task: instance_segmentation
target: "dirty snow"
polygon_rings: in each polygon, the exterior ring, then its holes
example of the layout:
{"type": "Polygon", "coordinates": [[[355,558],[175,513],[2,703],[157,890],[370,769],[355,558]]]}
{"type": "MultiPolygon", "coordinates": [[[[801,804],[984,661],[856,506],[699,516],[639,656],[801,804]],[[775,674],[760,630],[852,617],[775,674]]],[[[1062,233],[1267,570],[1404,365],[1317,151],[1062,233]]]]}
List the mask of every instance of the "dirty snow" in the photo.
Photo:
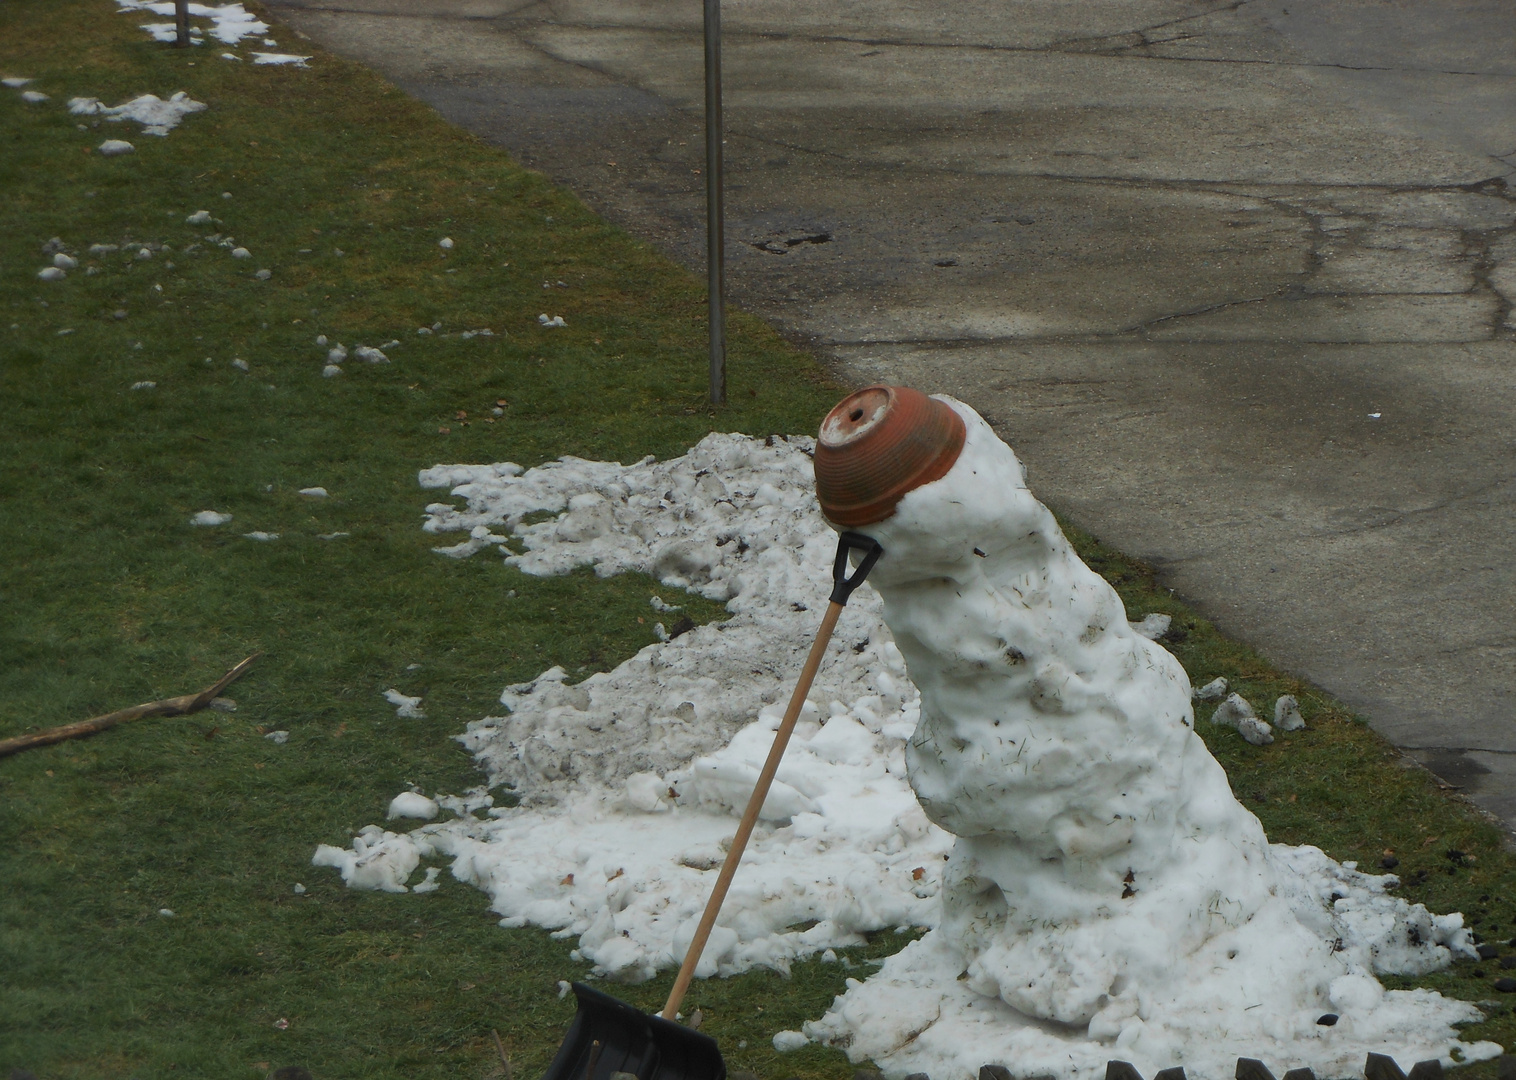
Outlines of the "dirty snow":
{"type": "MultiPolygon", "coordinates": [[[[814,503],[809,440],[712,434],[680,459],[628,465],[566,458],[528,470],[514,464],[437,466],[419,474],[423,487],[447,488],[465,504],[432,503],[424,530],[468,537],[436,551],[461,559],[491,547],[521,572],[542,576],[591,565],[601,577],[633,570],[726,604],[732,618],[646,647],[615,669],[574,683],[560,667],[502,692],[503,713],[472,722],[461,738],[496,785],[510,789],[521,805],[495,809],[486,789],[434,799],[459,816],[400,833],[369,825],[347,849],[321,845],[312,862],[338,869],[350,887],[403,892],[423,861],[450,863],[453,877],[487,891],[502,925],[552,928],[604,977],[639,981],[679,962],[825,606],[835,539],[814,503]]],[[[1251,957],[1256,976],[1185,971],[1191,997],[1220,1003],[1179,1034],[1160,1016],[1149,1044],[1132,1024],[1146,1008],[1098,1024],[1049,1025],[959,981],[964,956],[937,931],[910,945],[806,1028],[808,1037],[849,1044],[854,1061],[873,1057],[891,1078],[922,1070],[939,1080],[967,1080],[987,1061],[1005,1061],[1070,1080],[1096,1075],[1113,1055],[1135,1060],[1145,1073],[1171,1064],[1175,1046],[1195,1080],[1223,1080],[1238,1055],[1288,1043],[1294,1063],[1352,1073],[1368,1045],[1415,1061],[1459,1046],[1450,1024],[1474,1015],[1468,1007],[1422,991],[1383,993],[1370,972],[1433,970],[1469,947],[1459,916],[1434,917],[1386,892],[1395,879],[1360,874],[1311,848],[1268,845],[1256,837],[1283,894],[1270,912],[1343,942],[1339,963],[1350,981],[1321,988],[1322,1001],[1347,1011],[1337,1028],[1320,1028],[1291,1002],[1317,987],[1290,988],[1257,1026],[1226,1010],[1277,973],[1267,949],[1251,957]]],[[[859,943],[870,930],[941,924],[944,883],[960,840],[929,820],[909,782],[906,754],[923,709],[874,588],[864,586],[845,611],[700,969],[701,977],[772,967],[859,943]]],[[[1178,700],[1188,709],[1189,685],[1179,671],[1178,700]]],[[[1494,1052],[1482,1044],[1461,1048],[1471,1058],[1494,1052]]],[[[389,701],[420,703],[391,689],[389,701]]]]}
{"type": "Polygon", "coordinates": [[[13,89],[21,89],[35,81],[35,79],[19,77],[7,77],[0,80],[0,85],[13,89]]]}

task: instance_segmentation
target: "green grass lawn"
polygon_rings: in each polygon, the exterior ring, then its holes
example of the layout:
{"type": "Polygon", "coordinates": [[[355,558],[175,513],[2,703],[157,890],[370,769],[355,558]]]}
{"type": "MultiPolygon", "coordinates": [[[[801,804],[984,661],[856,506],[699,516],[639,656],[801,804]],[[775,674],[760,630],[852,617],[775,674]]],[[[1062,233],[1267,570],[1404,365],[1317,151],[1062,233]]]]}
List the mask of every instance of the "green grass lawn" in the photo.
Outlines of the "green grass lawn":
{"type": "MultiPolygon", "coordinates": [[[[496,928],[484,894],[449,880],[431,897],[350,892],[308,860],[317,843],[343,844],[407,784],[460,792],[481,778],[451,735],[491,709],[501,688],[558,663],[579,674],[608,669],[653,639],[646,577],[532,579],[483,557],[459,563],[431,554],[415,471],[435,463],[675,456],[710,430],[809,432],[841,391],[763,324],[737,313],[731,323],[731,405],[705,406],[704,294],[692,276],[363,69],[317,50],[309,71],[220,60],[217,45],[181,51],[154,43],[107,0],[8,0],[0,6],[0,76],[31,76],[47,102],[0,89],[0,737],[201,688],[253,650],[266,655],[232,691],[238,711],[145,722],[0,761],[0,1070],[23,1066],[45,1077],[257,1076],[299,1062],[321,1080],[340,1077],[486,1077],[500,1072],[490,1030],[498,1030],[521,1077],[535,1077],[553,1054],[572,1010],[555,985],[585,973],[546,932],[496,928]],[[180,90],[209,105],[164,139],[67,113],[70,96],[123,99],[180,90]],[[399,340],[384,365],[347,361],[342,375],[324,379],[319,333],[350,348],[399,340]],[[81,260],[62,282],[37,280],[52,236],[81,260]],[[380,695],[387,687],[426,695],[427,720],[400,720],[380,695]],[[132,140],[136,154],[105,159],[95,149],[107,136],[132,140]],[[197,529],[188,519],[206,508],[234,515],[228,526],[197,529]],[[542,330],[538,312],[564,315],[566,329],[542,330]],[[243,539],[253,529],[281,534],[275,543],[243,539]],[[203,208],[217,220],[193,227],[185,217],[203,208]],[[252,252],[239,261],[213,235],[252,252]]],[[[1171,645],[1197,682],[1225,674],[1263,711],[1281,691],[1300,695],[1311,728],[1261,751],[1201,725],[1238,792],[1278,841],[1309,842],[1368,867],[1395,850],[1410,898],[1466,913],[1490,939],[1516,936],[1516,866],[1494,829],[1397,756],[1340,707],[1217,634],[1137,566],[1072,530],[1086,557],[1120,588],[1131,612],[1171,611],[1185,639],[1171,645]]],[[[779,1058],[769,1038],[823,1012],[845,973],[820,963],[697,985],[691,996],[735,1068],[772,1080],[850,1076],[842,1054],[813,1047],[779,1058]]],[[[1491,999],[1494,973],[1468,963],[1420,982],[1471,1000],[1491,999]]],[[[1468,1035],[1516,1044],[1511,1002],[1468,1035]]],[[[668,977],[620,992],[643,1007],[661,1004],[668,977]]],[[[854,957],[884,955],[908,940],[887,931],[854,957]]],[[[717,606],[692,602],[697,618],[719,618],[717,606]]]]}

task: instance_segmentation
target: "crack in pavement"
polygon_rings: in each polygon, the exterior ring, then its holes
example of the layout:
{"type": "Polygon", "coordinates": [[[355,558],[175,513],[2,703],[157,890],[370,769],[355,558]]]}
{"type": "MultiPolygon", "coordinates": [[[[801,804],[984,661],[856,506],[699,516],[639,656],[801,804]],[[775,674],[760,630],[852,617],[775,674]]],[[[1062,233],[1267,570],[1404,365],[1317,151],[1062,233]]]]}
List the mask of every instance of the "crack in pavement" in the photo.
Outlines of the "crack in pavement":
{"type": "Polygon", "coordinates": [[[1400,749],[1407,751],[1412,751],[1455,754],[1460,753],[1481,753],[1505,756],[1516,756],[1516,748],[1511,750],[1480,747],[1421,746],[1402,745],[1400,749]]]}
{"type": "MultiPolygon", "coordinates": [[[[1185,37],[1155,41],[1144,41],[1106,51],[1072,47],[1082,43],[1123,38],[1191,20],[1236,10],[1251,0],[1239,0],[1235,3],[1167,23],[1093,38],[1068,39],[1041,45],[1013,45],[982,42],[938,42],[844,34],[806,34],[783,31],[764,31],[723,28],[723,40],[745,39],[814,44],[839,44],[910,49],[937,49],[1038,55],[1097,56],[1106,58],[1188,63],[1227,64],[1410,74],[1427,74],[1516,80],[1516,73],[1378,65],[1361,65],[1305,60],[1295,61],[1223,57],[1147,55],[1131,51],[1191,38],[1185,37]]],[[[698,39],[700,31],[690,28],[585,22],[540,17],[522,18],[531,8],[541,6],[540,0],[529,0],[513,11],[484,14],[375,11],[359,7],[313,4],[303,0],[269,0],[271,6],[312,13],[347,14],[386,19],[506,23],[510,29],[548,27],[586,32],[633,32],[698,39]]],[[[578,66],[578,62],[553,57],[578,66]]]]}
{"type": "MultiPolygon", "coordinates": [[[[1312,529],[1309,535],[1316,537],[1334,537],[1360,535],[1389,529],[1429,515],[1435,514],[1462,503],[1470,501],[1504,487],[1512,482],[1513,477],[1503,477],[1473,490],[1456,495],[1427,507],[1404,510],[1395,510],[1388,508],[1375,508],[1385,510],[1393,516],[1388,520],[1339,529],[1312,529]]],[[[1443,651],[1450,653],[1458,652],[1460,648],[1469,647],[1465,645],[1443,651]]]]}

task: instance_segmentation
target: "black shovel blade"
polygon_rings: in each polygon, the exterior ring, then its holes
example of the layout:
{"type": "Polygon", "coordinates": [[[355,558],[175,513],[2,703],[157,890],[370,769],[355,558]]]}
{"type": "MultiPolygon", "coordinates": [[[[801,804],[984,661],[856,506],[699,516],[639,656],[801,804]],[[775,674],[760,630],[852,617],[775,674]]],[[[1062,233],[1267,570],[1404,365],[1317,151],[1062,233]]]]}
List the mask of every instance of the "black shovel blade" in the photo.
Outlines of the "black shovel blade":
{"type": "Polygon", "coordinates": [[[577,981],[572,986],[578,1005],[577,1013],[558,1053],[541,1080],[609,1080],[613,1073],[631,1073],[641,1080],[726,1080],[726,1066],[714,1039],[679,1024],[644,1013],[630,1005],[577,981]]]}

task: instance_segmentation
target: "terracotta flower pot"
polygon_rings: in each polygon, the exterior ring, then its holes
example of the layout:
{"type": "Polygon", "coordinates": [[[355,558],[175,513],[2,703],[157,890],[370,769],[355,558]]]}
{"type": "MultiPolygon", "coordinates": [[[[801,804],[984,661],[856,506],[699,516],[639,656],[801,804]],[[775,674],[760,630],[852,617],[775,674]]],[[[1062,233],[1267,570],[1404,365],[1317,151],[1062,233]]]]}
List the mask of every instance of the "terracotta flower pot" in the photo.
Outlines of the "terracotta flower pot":
{"type": "Polygon", "coordinates": [[[967,435],[963,421],[949,406],[907,387],[872,386],[849,395],[831,410],[821,424],[814,460],[817,494],[825,517],[835,525],[850,529],[888,519],[905,493],[944,476],[958,458],[967,435]]]}

